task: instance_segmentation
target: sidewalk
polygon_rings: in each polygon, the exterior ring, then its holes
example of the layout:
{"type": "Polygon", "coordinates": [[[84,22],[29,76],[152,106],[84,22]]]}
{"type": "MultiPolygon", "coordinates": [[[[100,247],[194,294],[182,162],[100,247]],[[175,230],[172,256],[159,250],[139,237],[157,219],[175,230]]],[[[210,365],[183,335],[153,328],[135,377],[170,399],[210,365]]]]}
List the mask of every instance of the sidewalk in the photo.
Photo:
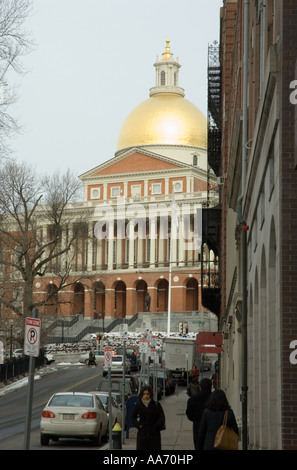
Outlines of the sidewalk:
{"type": "MultiPolygon", "coordinates": [[[[188,398],[185,388],[179,387],[175,394],[162,398],[160,401],[164,411],[166,419],[166,430],[161,432],[162,446],[162,450],[194,450],[192,427],[194,425],[188,419],[185,412],[188,398]]],[[[136,435],[137,431],[136,428],[130,428],[129,433],[129,438],[126,437],[126,432],[122,446],[122,450],[136,450],[136,435]]]]}

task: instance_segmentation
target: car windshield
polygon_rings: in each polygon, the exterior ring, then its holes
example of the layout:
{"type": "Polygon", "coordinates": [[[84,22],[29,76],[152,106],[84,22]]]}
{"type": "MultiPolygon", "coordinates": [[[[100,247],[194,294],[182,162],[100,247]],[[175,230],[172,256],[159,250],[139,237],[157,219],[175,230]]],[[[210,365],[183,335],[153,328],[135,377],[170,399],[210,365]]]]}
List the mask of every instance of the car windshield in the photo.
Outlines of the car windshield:
{"type": "MultiPolygon", "coordinates": [[[[104,382],[101,382],[99,385],[98,389],[104,391],[109,391],[109,385],[108,381],[104,382]]],[[[118,382],[112,382],[111,386],[111,390],[116,391],[120,391],[120,383],[118,382]]]]}
{"type": "MultiPolygon", "coordinates": [[[[131,357],[132,357],[137,354],[136,353],[134,349],[129,348],[127,349],[126,350],[126,356],[131,357]]],[[[123,355],[123,348],[117,348],[117,354],[123,355]]]]}
{"type": "Polygon", "coordinates": [[[122,362],[123,360],[122,356],[113,356],[112,358],[112,362],[122,362]]]}
{"type": "Polygon", "coordinates": [[[93,401],[93,397],[92,396],[80,395],[57,395],[53,396],[49,404],[49,406],[63,406],[74,407],[93,408],[94,406],[93,401]]]}

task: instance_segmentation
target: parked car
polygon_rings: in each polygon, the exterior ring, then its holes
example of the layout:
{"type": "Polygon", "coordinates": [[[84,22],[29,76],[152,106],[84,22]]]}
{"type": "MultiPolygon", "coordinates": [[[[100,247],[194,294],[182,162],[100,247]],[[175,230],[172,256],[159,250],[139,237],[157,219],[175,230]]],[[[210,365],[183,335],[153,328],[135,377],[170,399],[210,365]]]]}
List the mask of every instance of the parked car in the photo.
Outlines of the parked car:
{"type": "MultiPolygon", "coordinates": [[[[114,392],[119,392],[117,393],[123,394],[123,379],[120,377],[111,377],[111,391],[114,392]]],[[[125,377],[125,401],[127,401],[131,396],[135,394],[133,381],[129,378],[125,377]]],[[[106,391],[108,392],[110,388],[109,380],[106,376],[106,378],[101,379],[97,387],[96,388],[97,391],[106,391]]]]}
{"type": "MultiPolygon", "coordinates": [[[[112,358],[110,369],[111,369],[111,373],[121,373],[123,372],[124,362],[124,356],[122,355],[113,355],[112,358]]],[[[125,358],[125,374],[131,374],[131,364],[128,358],[125,358]]],[[[107,367],[104,362],[103,367],[103,376],[106,376],[108,373],[108,367],[107,367]]]]}
{"type": "Polygon", "coordinates": [[[201,359],[201,368],[202,372],[204,370],[211,370],[212,362],[208,356],[204,355],[203,355],[201,359]]]}
{"type": "Polygon", "coordinates": [[[49,365],[54,362],[55,362],[55,358],[54,355],[46,352],[44,355],[45,361],[47,365],[49,365]]]}
{"type": "MultiPolygon", "coordinates": [[[[130,360],[131,366],[131,371],[137,371],[140,369],[141,365],[141,360],[139,351],[136,348],[132,347],[126,347],[126,357],[130,360]]],[[[123,347],[119,347],[117,348],[116,349],[116,354],[121,355],[125,354],[124,353],[124,349],[123,347]]]]}
{"type": "Polygon", "coordinates": [[[160,384],[162,389],[162,393],[163,393],[164,383],[165,385],[165,394],[168,395],[174,393],[176,386],[176,382],[171,371],[167,369],[154,368],[156,369],[151,368],[150,371],[150,382],[152,386],[153,378],[154,373],[156,378],[158,384],[160,384]]]}
{"type": "Polygon", "coordinates": [[[122,427],[122,411],[115,400],[111,393],[111,406],[110,408],[109,396],[109,392],[100,391],[96,391],[94,392],[89,392],[91,393],[95,393],[102,403],[106,413],[109,418],[109,413],[111,408],[112,412],[112,429],[116,423],[119,423],[122,427]]]}
{"type": "MultiPolygon", "coordinates": [[[[139,385],[139,380],[137,376],[133,374],[125,374],[125,383],[130,383],[129,388],[130,389],[131,388],[133,394],[137,394],[138,393],[139,385]]],[[[120,380],[121,382],[123,381],[122,374],[112,373],[111,377],[112,377],[113,380],[120,380]]]]}
{"type": "Polygon", "coordinates": [[[91,439],[96,446],[100,445],[103,436],[107,436],[108,430],[108,420],[103,405],[94,393],[73,392],[66,392],[64,393],[57,393],[52,396],[46,405],[42,412],[40,427],[40,441],[42,446],[47,446],[50,439],[67,438],[91,439]]]}
{"type": "Polygon", "coordinates": [[[23,349],[15,349],[12,354],[13,357],[18,358],[19,358],[24,356],[23,349]]]}
{"type": "MultiPolygon", "coordinates": [[[[104,350],[94,350],[93,352],[95,356],[95,361],[97,365],[103,365],[104,361],[104,350]]],[[[79,359],[79,362],[82,363],[88,364],[89,358],[89,352],[85,352],[87,353],[82,354],[79,359]]]]}
{"type": "MultiPolygon", "coordinates": [[[[111,393],[113,397],[119,408],[122,408],[123,404],[122,395],[120,392],[117,392],[111,391],[111,393]]],[[[125,406],[125,403],[124,404],[125,406]]]]}

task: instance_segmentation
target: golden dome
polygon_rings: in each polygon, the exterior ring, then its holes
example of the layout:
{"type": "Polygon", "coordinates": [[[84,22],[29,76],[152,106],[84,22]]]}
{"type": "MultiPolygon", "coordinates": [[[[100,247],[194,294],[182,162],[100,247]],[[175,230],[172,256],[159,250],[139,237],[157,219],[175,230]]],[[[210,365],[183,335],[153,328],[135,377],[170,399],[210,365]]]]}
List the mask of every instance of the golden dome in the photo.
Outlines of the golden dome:
{"type": "Polygon", "coordinates": [[[152,96],[140,104],[128,115],[121,128],[118,139],[117,146],[117,150],[121,150],[128,147],[148,145],[181,145],[207,148],[207,121],[205,116],[196,106],[179,94],[169,93],[159,93],[152,96]]]}
{"type": "Polygon", "coordinates": [[[156,86],[150,89],[150,97],[135,108],[128,116],[124,122],[120,131],[117,144],[117,150],[122,150],[127,148],[136,146],[159,145],[172,145],[202,147],[206,149],[207,143],[207,120],[203,113],[193,104],[184,98],[184,89],[179,87],[179,72],[180,64],[174,59],[169,46],[170,40],[166,38],[166,45],[165,50],[160,61],[158,59],[154,65],[156,69],[156,86]]]}

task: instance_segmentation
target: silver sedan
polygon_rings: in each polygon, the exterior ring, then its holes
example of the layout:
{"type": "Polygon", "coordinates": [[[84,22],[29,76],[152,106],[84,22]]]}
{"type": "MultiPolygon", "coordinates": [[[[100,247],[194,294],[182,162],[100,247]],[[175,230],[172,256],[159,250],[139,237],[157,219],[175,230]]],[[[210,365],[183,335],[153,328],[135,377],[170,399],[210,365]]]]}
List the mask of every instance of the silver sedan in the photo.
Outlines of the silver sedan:
{"type": "Polygon", "coordinates": [[[67,393],[58,393],[52,396],[43,410],[40,425],[40,439],[41,445],[48,445],[50,439],[56,440],[59,438],[68,438],[91,439],[95,445],[100,446],[102,437],[108,435],[108,419],[102,403],[95,394],[78,392],[69,392],[67,393]]]}

